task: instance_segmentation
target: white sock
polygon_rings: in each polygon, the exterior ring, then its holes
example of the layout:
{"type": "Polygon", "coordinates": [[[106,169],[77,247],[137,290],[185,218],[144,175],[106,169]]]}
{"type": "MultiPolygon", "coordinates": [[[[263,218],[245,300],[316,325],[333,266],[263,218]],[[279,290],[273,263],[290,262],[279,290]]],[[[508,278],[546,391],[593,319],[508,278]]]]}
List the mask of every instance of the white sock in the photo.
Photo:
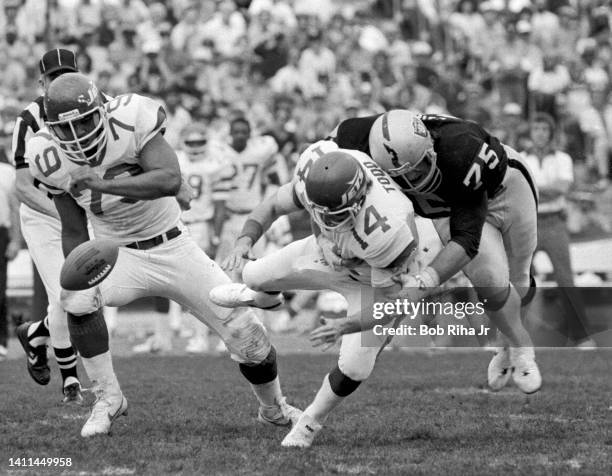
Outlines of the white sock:
{"type": "Polygon", "coordinates": [[[278,376],[273,381],[263,384],[251,384],[252,389],[261,405],[267,407],[278,406],[280,403],[283,397],[280,385],[281,384],[278,376]]]}
{"type": "Polygon", "coordinates": [[[90,380],[95,381],[99,384],[111,387],[115,389],[120,393],[119,383],[114,372],[110,350],[90,358],[86,358],[82,357],[82,363],[90,380]]]}
{"type": "Polygon", "coordinates": [[[320,388],[312,403],[304,410],[304,413],[312,417],[319,423],[323,424],[331,412],[345,397],[338,396],[332,389],[329,382],[329,375],[326,375],[320,388]]]}

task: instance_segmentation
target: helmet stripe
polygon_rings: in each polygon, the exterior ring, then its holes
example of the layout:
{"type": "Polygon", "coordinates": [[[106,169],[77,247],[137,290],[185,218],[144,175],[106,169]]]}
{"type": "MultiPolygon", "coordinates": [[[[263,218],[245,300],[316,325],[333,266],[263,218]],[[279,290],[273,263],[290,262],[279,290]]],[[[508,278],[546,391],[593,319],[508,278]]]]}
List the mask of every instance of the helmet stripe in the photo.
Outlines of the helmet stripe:
{"type": "Polygon", "coordinates": [[[390,140],[390,137],[388,125],[388,111],[383,114],[382,124],[382,128],[383,138],[388,141],[390,140]]]}

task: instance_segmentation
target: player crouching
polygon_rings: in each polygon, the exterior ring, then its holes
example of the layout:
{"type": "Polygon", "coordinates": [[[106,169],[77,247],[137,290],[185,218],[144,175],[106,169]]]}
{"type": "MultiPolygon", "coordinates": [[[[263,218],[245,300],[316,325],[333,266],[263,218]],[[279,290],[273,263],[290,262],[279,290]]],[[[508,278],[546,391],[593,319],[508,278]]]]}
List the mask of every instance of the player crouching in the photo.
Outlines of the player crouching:
{"type": "Polygon", "coordinates": [[[103,105],[95,84],[82,75],[70,72],[52,82],[44,102],[49,123],[28,142],[26,151],[33,175],[52,194],[62,224],[62,243],[65,256],[88,239],[87,218],[91,222],[96,239],[112,240],[119,246],[117,262],[111,274],[94,287],[79,291],[62,290],[62,305],[67,311],[70,336],[92,381],[96,399],[90,416],[80,432],[83,437],[109,433],[114,419],[127,412],[127,404],[114,371],[109,346],[109,336],[102,312],[102,306],[123,306],[140,297],[159,296],[173,300],[191,311],[195,317],[215,331],[224,341],[259,401],[259,420],[278,425],[289,425],[299,411],[285,403],[277,373],[276,355],[263,326],[251,311],[231,311],[215,306],[207,297],[213,286],[231,282],[228,276],[215,264],[186,232],[180,220],[181,211],[177,200],[182,197],[181,176],[176,154],[164,138],[166,115],[162,107],[151,99],[134,94],[122,95],[103,105]]]}

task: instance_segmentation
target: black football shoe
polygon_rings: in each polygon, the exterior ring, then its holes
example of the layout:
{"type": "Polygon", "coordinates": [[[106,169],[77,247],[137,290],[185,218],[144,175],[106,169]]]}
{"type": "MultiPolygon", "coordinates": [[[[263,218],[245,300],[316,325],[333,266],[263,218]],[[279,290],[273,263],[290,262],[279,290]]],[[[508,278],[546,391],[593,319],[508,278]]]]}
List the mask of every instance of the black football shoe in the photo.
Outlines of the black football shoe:
{"type": "Polygon", "coordinates": [[[43,345],[38,347],[31,346],[28,339],[28,330],[32,322],[27,321],[17,327],[16,332],[18,338],[26,354],[27,360],[27,368],[30,375],[35,382],[41,385],[47,385],[50,380],[50,369],[48,364],[47,351],[47,346],[43,345]]]}

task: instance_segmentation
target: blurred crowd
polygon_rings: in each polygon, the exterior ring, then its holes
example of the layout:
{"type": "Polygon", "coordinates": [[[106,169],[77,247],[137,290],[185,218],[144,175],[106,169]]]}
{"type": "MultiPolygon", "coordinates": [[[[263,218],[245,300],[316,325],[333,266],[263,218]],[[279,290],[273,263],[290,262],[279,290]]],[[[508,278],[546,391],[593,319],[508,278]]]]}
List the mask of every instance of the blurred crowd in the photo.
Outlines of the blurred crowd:
{"type": "Polygon", "coordinates": [[[535,111],[546,111],[556,122],[555,143],[569,154],[575,163],[577,184],[591,190],[607,190],[612,146],[612,100],[610,95],[612,59],[610,0],[164,0],[0,0],[0,69],[0,131],[7,146],[15,114],[37,94],[37,61],[48,45],[63,45],[78,52],[79,69],[96,80],[101,90],[113,95],[131,90],[155,97],[166,103],[169,119],[168,140],[178,148],[182,129],[193,122],[204,123],[211,135],[227,136],[228,122],[234,114],[246,114],[256,132],[272,134],[290,168],[302,143],[326,136],[342,118],[379,112],[396,106],[428,113],[446,113],[477,121],[497,134],[502,141],[520,150],[530,149],[529,118],[535,111]]]}

